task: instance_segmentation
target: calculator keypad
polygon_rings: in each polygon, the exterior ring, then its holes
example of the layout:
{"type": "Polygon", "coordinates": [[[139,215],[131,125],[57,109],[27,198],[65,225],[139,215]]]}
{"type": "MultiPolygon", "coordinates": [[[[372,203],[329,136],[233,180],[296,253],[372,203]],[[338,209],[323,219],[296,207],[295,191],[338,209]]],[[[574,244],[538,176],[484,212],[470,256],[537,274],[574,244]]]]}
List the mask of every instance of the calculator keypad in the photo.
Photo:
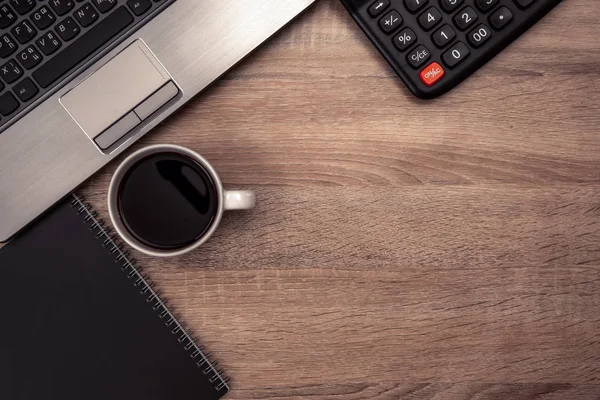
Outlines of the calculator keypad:
{"type": "Polygon", "coordinates": [[[405,0],[405,4],[407,9],[412,13],[415,13],[429,3],[429,0],[405,0]]]}
{"type": "Polygon", "coordinates": [[[414,43],[416,43],[417,37],[414,31],[409,28],[405,28],[395,37],[394,42],[398,50],[403,51],[407,50],[414,43]]]}
{"type": "Polygon", "coordinates": [[[442,8],[445,12],[450,13],[454,11],[460,6],[463,4],[464,0],[440,0],[440,4],[442,8]]]}
{"type": "Polygon", "coordinates": [[[351,13],[372,41],[386,57],[395,70],[417,96],[425,98],[435,97],[451,89],[479,68],[557,5],[562,0],[363,0],[342,0],[351,13]]]}
{"type": "Polygon", "coordinates": [[[495,29],[499,30],[503,28],[513,19],[513,15],[511,11],[506,7],[502,7],[494,12],[490,17],[490,23],[495,29]]]}
{"type": "Polygon", "coordinates": [[[434,7],[431,7],[421,14],[418,19],[420,27],[426,31],[430,30],[434,27],[441,21],[442,15],[439,10],[434,7]]]}
{"type": "Polygon", "coordinates": [[[428,61],[431,55],[428,49],[425,46],[421,45],[412,50],[407,57],[408,62],[412,67],[416,69],[423,65],[424,63],[428,61]]]}
{"type": "Polygon", "coordinates": [[[458,42],[454,45],[447,51],[441,56],[444,62],[448,67],[453,68],[461,62],[467,57],[469,56],[470,52],[468,48],[463,42],[458,42]]]}
{"type": "Polygon", "coordinates": [[[471,45],[476,48],[480,47],[492,37],[491,31],[485,24],[481,24],[471,31],[468,36],[468,39],[471,45]]]}
{"type": "Polygon", "coordinates": [[[442,48],[450,44],[456,36],[455,30],[449,25],[445,25],[438,29],[432,36],[432,40],[438,48],[442,48]]]}
{"type": "Polygon", "coordinates": [[[485,12],[489,11],[491,9],[496,6],[499,2],[499,0],[476,0],[475,2],[480,11],[485,12]]]}
{"type": "Polygon", "coordinates": [[[392,10],[383,17],[380,21],[380,26],[384,33],[390,33],[394,31],[398,27],[402,25],[402,18],[400,14],[396,11],[392,10]]]}
{"type": "Polygon", "coordinates": [[[420,72],[419,76],[421,80],[426,86],[430,87],[434,85],[438,81],[444,77],[445,73],[443,67],[436,62],[433,62],[430,64],[420,72]]]}
{"type": "Polygon", "coordinates": [[[530,6],[534,1],[535,0],[515,0],[516,3],[522,8],[526,8],[530,6]]]}
{"type": "Polygon", "coordinates": [[[368,11],[371,16],[372,17],[376,17],[383,13],[390,4],[390,0],[379,0],[374,3],[370,6],[368,11]]]}
{"type": "Polygon", "coordinates": [[[476,22],[478,18],[478,14],[473,8],[469,7],[464,7],[459,13],[455,15],[454,20],[455,25],[461,30],[465,30],[471,26],[476,22]]]}

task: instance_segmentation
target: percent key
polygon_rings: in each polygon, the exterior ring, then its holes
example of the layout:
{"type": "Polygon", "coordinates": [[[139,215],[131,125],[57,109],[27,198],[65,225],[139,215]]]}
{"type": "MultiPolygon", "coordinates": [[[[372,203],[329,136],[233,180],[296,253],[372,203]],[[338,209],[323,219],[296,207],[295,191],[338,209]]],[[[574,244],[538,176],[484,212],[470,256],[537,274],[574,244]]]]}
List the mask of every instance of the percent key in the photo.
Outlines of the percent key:
{"type": "Polygon", "coordinates": [[[399,51],[403,51],[407,50],[416,40],[416,35],[412,29],[407,28],[403,30],[395,37],[394,42],[399,51]]]}

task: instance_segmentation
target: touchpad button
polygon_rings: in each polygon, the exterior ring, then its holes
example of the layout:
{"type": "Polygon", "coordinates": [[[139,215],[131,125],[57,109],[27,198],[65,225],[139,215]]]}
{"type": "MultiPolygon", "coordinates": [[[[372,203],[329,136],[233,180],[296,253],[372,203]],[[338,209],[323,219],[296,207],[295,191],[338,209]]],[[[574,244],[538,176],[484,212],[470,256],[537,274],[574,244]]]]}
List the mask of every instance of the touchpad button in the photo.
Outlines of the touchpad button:
{"type": "Polygon", "coordinates": [[[91,139],[95,139],[112,126],[130,113],[147,99],[171,80],[170,76],[144,43],[140,40],[136,40],[128,47],[66,94],[60,98],[61,103],[82,129],[91,139]]]}

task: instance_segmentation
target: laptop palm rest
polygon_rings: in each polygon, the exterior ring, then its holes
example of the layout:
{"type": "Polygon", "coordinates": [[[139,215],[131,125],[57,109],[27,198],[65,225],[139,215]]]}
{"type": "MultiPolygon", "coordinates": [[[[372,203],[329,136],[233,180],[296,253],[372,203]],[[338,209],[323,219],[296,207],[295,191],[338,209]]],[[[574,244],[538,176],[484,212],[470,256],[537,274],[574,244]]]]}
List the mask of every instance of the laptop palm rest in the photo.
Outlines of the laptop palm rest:
{"type": "Polygon", "coordinates": [[[93,140],[100,149],[107,150],[166,103],[177,95],[179,90],[168,73],[144,43],[139,39],[130,45],[70,91],[60,98],[60,102],[89,138],[93,140]]]}

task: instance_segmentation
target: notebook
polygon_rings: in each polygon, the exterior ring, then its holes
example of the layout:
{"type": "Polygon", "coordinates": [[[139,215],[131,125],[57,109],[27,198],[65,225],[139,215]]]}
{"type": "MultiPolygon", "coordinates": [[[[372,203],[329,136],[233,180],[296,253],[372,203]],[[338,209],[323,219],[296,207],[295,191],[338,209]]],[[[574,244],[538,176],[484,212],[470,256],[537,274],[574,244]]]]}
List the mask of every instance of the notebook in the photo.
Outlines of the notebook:
{"type": "Polygon", "coordinates": [[[0,399],[121,400],[217,400],[229,390],[227,380],[172,314],[141,272],[115,242],[82,198],[73,195],[0,250],[0,303],[2,307],[0,329],[0,399]]]}

